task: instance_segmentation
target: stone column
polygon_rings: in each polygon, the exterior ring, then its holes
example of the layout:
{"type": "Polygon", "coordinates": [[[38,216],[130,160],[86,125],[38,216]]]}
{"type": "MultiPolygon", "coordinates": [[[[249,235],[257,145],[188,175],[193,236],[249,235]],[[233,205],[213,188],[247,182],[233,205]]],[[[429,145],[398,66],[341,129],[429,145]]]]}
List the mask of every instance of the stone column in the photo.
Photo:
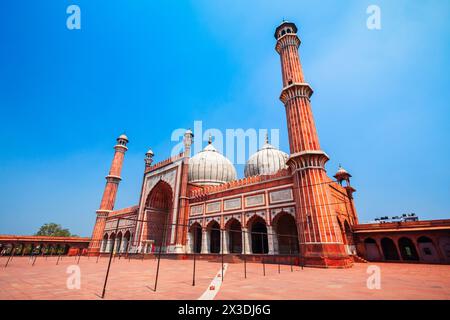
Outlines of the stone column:
{"type": "Polygon", "coordinates": [[[248,228],[242,228],[242,248],[243,246],[242,253],[245,254],[250,254],[252,253],[251,248],[251,235],[248,230],[248,228]]]}
{"type": "Polygon", "coordinates": [[[208,231],[206,229],[202,229],[202,244],[201,253],[204,254],[208,254],[209,252],[209,242],[208,231]]]}
{"type": "Polygon", "coordinates": [[[110,253],[112,248],[112,244],[114,240],[108,239],[106,250],[107,253],[110,253]]]}
{"type": "Polygon", "coordinates": [[[125,253],[127,249],[128,241],[126,238],[122,238],[121,247],[120,251],[121,253],[125,253]]]}
{"type": "Polygon", "coordinates": [[[277,234],[274,233],[273,228],[271,225],[267,225],[268,246],[268,254],[272,254],[271,255],[280,253],[279,252],[278,249],[278,239],[277,234]]]}
{"type": "Polygon", "coordinates": [[[220,252],[221,254],[223,250],[223,254],[229,254],[229,247],[228,234],[227,230],[224,229],[219,231],[221,231],[221,242],[220,252]]]}
{"type": "MultiPolygon", "coordinates": [[[[193,237],[191,232],[189,230],[187,234],[186,252],[187,253],[189,254],[194,252],[193,247],[193,237]]],[[[195,228],[194,231],[195,233],[195,228]]]]}

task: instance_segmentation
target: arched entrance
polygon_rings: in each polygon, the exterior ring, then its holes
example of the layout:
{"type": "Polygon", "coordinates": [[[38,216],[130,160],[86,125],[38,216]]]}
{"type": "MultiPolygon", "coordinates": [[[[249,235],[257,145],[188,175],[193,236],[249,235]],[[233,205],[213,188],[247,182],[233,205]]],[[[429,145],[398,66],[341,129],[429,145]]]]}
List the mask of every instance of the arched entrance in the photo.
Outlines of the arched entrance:
{"type": "MultiPolygon", "coordinates": [[[[112,233],[109,238],[107,250],[108,254],[109,253],[113,250],[113,246],[115,245],[115,241],[116,237],[115,233],[112,233]]],[[[116,250],[115,247],[114,250],[116,250]]]]}
{"type": "Polygon", "coordinates": [[[216,221],[212,221],[208,226],[209,241],[209,245],[210,253],[220,253],[221,245],[221,235],[220,226],[216,221]]]}
{"type": "Polygon", "coordinates": [[[242,232],[241,223],[237,220],[233,218],[227,223],[226,227],[228,234],[228,244],[229,252],[232,253],[241,253],[242,251],[242,232]]]}
{"type": "Polygon", "coordinates": [[[201,253],[202,243],[202,228],[200,224],[196,222],[196,223],[192,224],[189,230],[189,238],[190,252],[193,253],[201,253]]]}
{"type": "Polygon", "coordinates": [[[129,248],[130,244],[131,235],[130,231],[126,231],[123,238],[122,252],[128,253],[129,252],[129,248]]]}
{"type": "Polygon", "coordinates": [[[278,252],[281,254],[287,254],[298,253],[298,234],[296,225],[294,217],[292,215],[282,212],[274,221],[277,239],[278,241],[278,252]]]}
{"type": "Polygon", "coordinates": [[[435,247],[432,240],[428,237],[424,236],[422,236],[417,239],[418,244],[418,248],[421,254],[421,258],[426,262],[434,263],[439,262],[439,257],[435,247]]]}
{"type": "Polygon", "coordinates": [[[395,244],[392,239],[388,238],[383,238],[381,241],[381,245],[385,261],[386,260],[399,260],[399,256],[395,244]]]}
{"type": "Polygon", "coordinates": [[[262,218],[258,217],[253,220],[250,226],[249,230],[251,234],[252,254],[264,254],[268,253],[268,244],[267,229],[266,222],[262,218]]]}
{"type": "Polygon", "coordinates": [[[410,238],[403,237],[399,239],[398,243],[401,254],[403,260],[410,261],[418,261],[419,259],[417,252],[417,251],[414,244],[410,238]]]}
{"type": "MultiPolygon", "coordinates": [[[[168,233],[171,228],[169,220],[170,214],[173,207],[173,202],[172,189],[169,184],[162,180],[160,180],[153,188],[147,198],[145,206],[147,223],[146,224],[147,230],[145,240],[150,240],[149,242],[157,247],[167,245],[169,237],[168,233]]],[[[148,247],[147,252],[150,251],[148,247]]]]}
{"type": "Polygon", "coordinates": [[[115,253],[121,253],[122,239],[122,232],[120,231],[117,236],[116,239],[115,249],[115,253]]]}
{"type": "Polygon", "coordinates": [[[366,259],[369,261],[376,261],[381,260],[381,255],[377,244],[375,240],[371,238],[368,238],[364,240],[364,244],[366,256],[366,259]]]}
{"type": "Polygon", "coordinates": [[[101,246],[101,252],[106,252],[108,243],[108,235],[106,232],[105,234],[102,241],[101,246]]]}

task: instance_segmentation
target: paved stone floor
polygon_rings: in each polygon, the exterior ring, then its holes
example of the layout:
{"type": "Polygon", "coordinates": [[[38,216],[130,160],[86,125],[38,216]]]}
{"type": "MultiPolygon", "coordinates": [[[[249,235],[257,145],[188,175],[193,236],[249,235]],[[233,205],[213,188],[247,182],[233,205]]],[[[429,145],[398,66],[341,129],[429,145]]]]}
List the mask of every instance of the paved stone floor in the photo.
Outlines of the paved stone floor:
{"type": "MultiPolygon", "coordinates": [[[[247,279],[244,278],[244,264],[229,264],[224,277],[224,281],[214,299],[450,299],[450,266],[418,264],[396,264],[390,263],[356,264],[350,269],[326,269],[293,267],[292,273],[290,266],[282,266],[279,274],[277,265],[266,265],[266,276],[264,276],[262,263],[247,263],[247,279]],[[368,276],[367,267],[374,264],[380,268],[381,289],[367,289],[368,276]]],[[[78,265],[75,257],[65,257],[56,266],[56,257],[46,259],[38,257],[33,267],[28,257],[15,257],[5,269],[6,257],[1,257],[0,262],[0,299],[100,299],[108,258],[101,258],[97,264],[96,258],[82,257],[79,264],[81,289],[68,289],[67,281],[74,278],[69,266],[78,265]]],[[[157,264],[155,260],[129,260],[116,258],[111,266],[109,279],[106,290],[105,299],[197,299],[209,288],[210,283],[220,270],[222,264],[213,262],[197,261],[196,276],[196,286],[192,286],[192,260],[161,260],[157,291],[153,291],[157,264]]]]}

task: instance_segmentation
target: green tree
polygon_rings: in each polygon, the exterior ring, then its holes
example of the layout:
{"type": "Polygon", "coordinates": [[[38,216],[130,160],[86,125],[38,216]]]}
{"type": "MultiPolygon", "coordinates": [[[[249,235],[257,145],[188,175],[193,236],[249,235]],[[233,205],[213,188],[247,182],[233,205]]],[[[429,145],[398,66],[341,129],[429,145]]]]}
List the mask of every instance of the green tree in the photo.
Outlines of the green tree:
{"type": "Polygon", "coordinates": [[[66,237],[77,236],[70,233],[69,229],[63,229],[60,224],[52,223],[47,223],[42,226],[41,226],[39,230],[35,235],[38,236],[53,236],[66,237]]]}

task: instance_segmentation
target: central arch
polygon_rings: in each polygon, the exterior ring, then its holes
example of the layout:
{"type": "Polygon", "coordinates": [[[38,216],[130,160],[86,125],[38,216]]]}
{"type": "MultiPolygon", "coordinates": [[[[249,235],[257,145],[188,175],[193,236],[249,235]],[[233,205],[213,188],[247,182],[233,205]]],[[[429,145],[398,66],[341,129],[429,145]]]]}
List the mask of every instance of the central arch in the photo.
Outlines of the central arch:
{"type": "Polygon", "coordinates": [[[173,194],[171,186],[167,182],[160,180],[152,189],[147,198],[145,205],[146,214],[147,236],[143,239],[152,241],[154,247],[163,246],[167,244],[168,232],[171,229],[169,223],[170,213],[173,207],[173,194]]]}

